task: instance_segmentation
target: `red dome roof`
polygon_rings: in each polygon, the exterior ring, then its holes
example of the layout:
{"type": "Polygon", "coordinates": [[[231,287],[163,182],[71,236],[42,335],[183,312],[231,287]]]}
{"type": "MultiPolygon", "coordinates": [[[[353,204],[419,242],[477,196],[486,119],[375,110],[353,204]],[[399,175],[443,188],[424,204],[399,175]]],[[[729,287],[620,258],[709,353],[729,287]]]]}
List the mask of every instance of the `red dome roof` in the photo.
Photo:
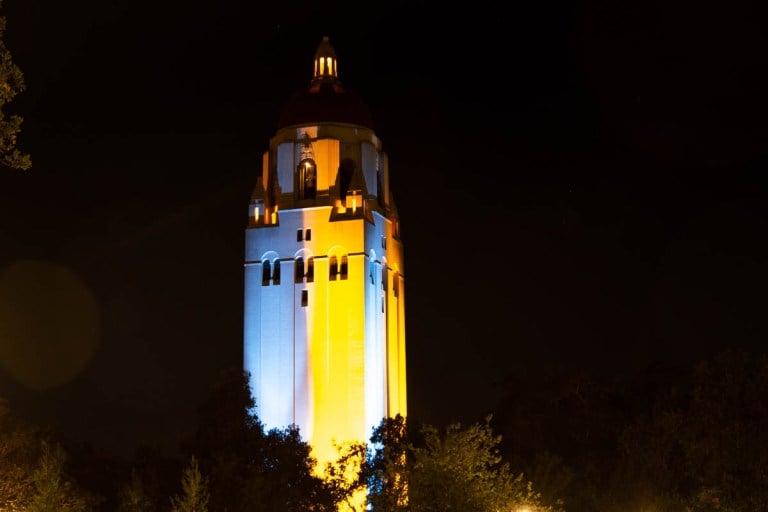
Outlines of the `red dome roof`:
{"type": "Polygon", "coordinates": [[[371,113],[367,106],[358,95],[342,87],[338,78],[338,69],[335,51],[327,37],[324,37],[315,54],[313,79],[311,87],[307,90],[296,93],[289,101],[281,113],[278,123],[278,129],[293,125],[310,124],[322,122],[334,122],[354,124],[373,129],[373,123],[371,113]]]}
{"type": "Polygon", "coordinates": [[[307,90],[299,92],[293,96],[281,113],[278,124],[278,128],[301,124],[308,124],[322,122],[337,122],[354,124],[373,129],[373,123],[370,111],[366,104],[354,93],[343,88],[337,83],[320,83],[314,85],[307,90]]]}

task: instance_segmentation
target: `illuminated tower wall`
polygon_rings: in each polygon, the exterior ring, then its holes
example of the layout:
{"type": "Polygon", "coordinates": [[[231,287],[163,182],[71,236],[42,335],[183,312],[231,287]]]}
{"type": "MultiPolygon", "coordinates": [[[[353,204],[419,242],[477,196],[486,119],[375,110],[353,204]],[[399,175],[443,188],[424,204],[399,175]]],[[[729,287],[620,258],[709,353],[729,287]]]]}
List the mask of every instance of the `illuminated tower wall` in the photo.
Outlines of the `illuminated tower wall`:
{"type": "Polygon", "coordinates": [[[368,109],[355,95],[341,86],[338,76],[338,62],[333,48],[325,37],[317,50],[313,63],[313,77],[309,89],[296,94],[282,113],[277,130],[263,156],[262,171],[251,197],[245,244],[244,368],[250,373],[257,414],[267,428],[297,425],[321,464],[335,458],[334,442],[367,441],[374,427],[386,416],[406,415],[405,327],[403,250],[399,234],[399,218],[390,192],[388,159],[373,129],[368,109]]]}

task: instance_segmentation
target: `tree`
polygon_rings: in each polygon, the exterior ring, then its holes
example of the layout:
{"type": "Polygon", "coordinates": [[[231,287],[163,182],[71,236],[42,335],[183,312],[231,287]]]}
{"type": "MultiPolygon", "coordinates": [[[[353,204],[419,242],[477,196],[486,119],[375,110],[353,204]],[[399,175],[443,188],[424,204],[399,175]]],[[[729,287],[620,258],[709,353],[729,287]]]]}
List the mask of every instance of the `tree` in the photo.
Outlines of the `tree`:
{"type": "Polygon", "coordinates": [[[260,484],[261,488],[259,492],[260,498],[257,502],[266,510],[290,512],[295,511],[308,511],[313,510],[335,512],[338,503],[330,492],[324,480],[315,474],[316,461],[311,455],[311,447],[306,441],[302,440],[299,429],[295,424],[283,429],[269,429],[264,437],[263,480],[260,484]]]}
{"type": "Polygon", "coordinates": [[[182,490],[181,494],[171,498],[172,512],[208,512],[209,495],[207,479],[203,477],[200,472],[197,460],[193,455],[190,460],[190,464],[184,469],[181,482],[182,490]]]}
{"type": "Polygon", "coordinates": [[[201,466],[209,477],[212,509],[233,512],[249,512],[253,510],[294,512],[336,510],[336,495],[315,472],[316,461],[310,456],[310,446],[302,440],[298,428],[294,426],[266,431],[254,411],[256,410],[248,382],[248,374],[239,369],[229,369],[223,373],[209,397],[200,407],[200,421],[195,438],[188,450],[200,457],[201,466]]]}
{"type": "Polygon", "coordinates": [[[693,512],[716,510],[723,512],[746,510],[768,510],[768,386],[768,357],[754,357],[743,351],[728,350],[698,365],[680,380],[679,384],[665,393],[660,393],[652,409],[628,426],[621,439],[624,456],[619,469],[628,476],[625,494],[628,504],[652,503],[657,510],[676,510],[684,507],[693,512]]]}
{"type": "Polygon", "coordinates": [[[556,366],[534,371],[512,371],[507,376],[501,401],[497,405],[493,423],[495,429],[504,437],[500,446],[502,454],[515,470],[526,474],[542,495],[543,502],[552,505],[562,501],[569,512],[593,512],[597,510],[615,510],[615,505],[604,509],[601,505],[621,501],[620,496],[634,483],[631,477],[617,470],[620,458],[619,438],[627,424],[651,407],[659,391],[669,389],[679,378],[681,368],[655,363],[635,373],[616,375],[592,375],[578,369],[556,366]]]}
{"type": "MultiPolygon", "coordinates": [[[[12,168],[25,170],[31,167],[31,161],[30,156],[19,151],[16,146],[17,140],[17,135],[20,131],[23,118],[17,115],[7,116],[4,110],[5,105],[11,101],[19,93],[25,90],[23,73],[13,61],[12,56],[4,42],[6,21],[4,16],[0,16],[0,164],[12,168]]],[[[0,0],[0,9],[2,9],[2,0],[0,0]]]]}
{"type": "Polygon", "coordinates": [[[40,463],[33,476],[34,490],[30,500],[25,508],[25,512],[86,512],[92,509],[93,499],[75,487],[74,483],[65,476],[64,469],[66,454],[63,448],[57,443],[51,444],[47,441],[42,441],[40,463]]]}
{"type": "Polygon", "coordinates": [[[130,481],[119,488],[118,493],[118,512],[151,512],[155,509],[153,501],[146,491],[144,484],[137,470],[134,468],[131,472],[131,477],[130,481]]]}
{"type": "Polygon", "coordinates": [[[52,432],[21,420],[11,413],[5,401],[0,398],[0,512],[81,512],[91,510],[100,501],[98,496],[77,486],[71,475],[65,472],[66,453],[63,447],[55,441],[52,432]]]}
{"type": "Polygon", "coordinates": [[[478,423],[465,427],[457,423],[449,425],[442,431],[430,425],[422,425],[418,444],[406,439],[405,421],[401,418],[386,419],[371,439],[378,446],[374,449],[368,471],[371,478],[370,501],[374,508],[388,511],[435,512],[440,511],[515,512],[526,508],[540,512],[558,512],[561,507],[545,505],[531,483],[525,479],[522,473],[514,475],[499,454],[500,437],[492,432],[489,416],[484,423],[478,423]]]}
{"type": "Polygon", "coordinates": [[[374,510],[399,511],[408,511],[408,468],[407,464],[409,447],[408,430],[405,418],[399,414],[392,418],[385,418],[374,431],[371,437],[371,448],[367,463],[363,468],[362,477],[368,487],[368,500],[374,510]]]}
{"type": "MultiPolygon", "coordinates": [[[[361,442],[347,442],[336,446],[338,456],[334,461],[327,463],[324,471],[323,480],[324,491],[330,496],[330,503],[338,503],[346,510],[354,512],[361,512],[365,509],[367,485],[370,479],[366,470],[368,463],[368,450],[366,444],[361,442]]],[[[373,510],[395,510],[386,508],[378,508],[374,505],[373,510]]]]}
{"type": "Polygon", "coordinates": [[[34,473],[39,456],[40,446],[38,440],[39,433],[37,429],[21,421],[12,414],[5,400],[0,399],[0,462],[0,510],[11,512],[22,511],[34,488],[34,473]]]}

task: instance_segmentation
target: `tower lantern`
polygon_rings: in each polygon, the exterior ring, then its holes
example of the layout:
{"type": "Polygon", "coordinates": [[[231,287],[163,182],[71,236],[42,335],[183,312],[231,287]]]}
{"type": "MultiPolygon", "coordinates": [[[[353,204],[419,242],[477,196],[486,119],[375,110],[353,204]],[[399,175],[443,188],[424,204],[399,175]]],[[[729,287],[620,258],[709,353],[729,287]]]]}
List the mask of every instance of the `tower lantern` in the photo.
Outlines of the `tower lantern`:
{"type": "Polygon", "coordinates": [[[338,66],[335,51],[327,36],[324,36],[315,54],[314,61],[314,68],[313,83],[324,81],[336,81],[338,78],[338,66]]]}
{"type": "Polygon", "coordinates": [[[336,54],[327,37],[323,38],[315,54],[310,87],[295,94],[281,112],[276,132],[262,158],[261,174],[256,181],[248,210],[248,224],[245,232],[244,369],[248,371],[258,417],[269,429],[298,425],[301,437],[309,443],[320,467],[336,458],[334,443],[368,440],[374,427],[385,417],[406,416],[405,311],[405,274],[398,216],[390,190],[388,160],[375,133],[369,109],[357,95],[340,84],[336,54]]]}

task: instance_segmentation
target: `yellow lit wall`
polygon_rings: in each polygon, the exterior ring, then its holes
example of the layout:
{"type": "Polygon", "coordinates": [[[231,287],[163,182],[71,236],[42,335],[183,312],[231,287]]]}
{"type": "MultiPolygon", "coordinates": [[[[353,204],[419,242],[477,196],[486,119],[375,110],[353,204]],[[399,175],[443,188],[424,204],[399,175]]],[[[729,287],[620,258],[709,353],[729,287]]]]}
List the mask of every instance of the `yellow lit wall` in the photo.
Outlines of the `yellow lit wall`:
{"type": "Polygon", "coordinates": [[[340,156],[339,141],[335,139],[320,139],[313,142],[312,146],[315,154],[315,158],[318,168],[318,190],[327,190],[330,186],[334,184],[340,161],[340,156]]]}

